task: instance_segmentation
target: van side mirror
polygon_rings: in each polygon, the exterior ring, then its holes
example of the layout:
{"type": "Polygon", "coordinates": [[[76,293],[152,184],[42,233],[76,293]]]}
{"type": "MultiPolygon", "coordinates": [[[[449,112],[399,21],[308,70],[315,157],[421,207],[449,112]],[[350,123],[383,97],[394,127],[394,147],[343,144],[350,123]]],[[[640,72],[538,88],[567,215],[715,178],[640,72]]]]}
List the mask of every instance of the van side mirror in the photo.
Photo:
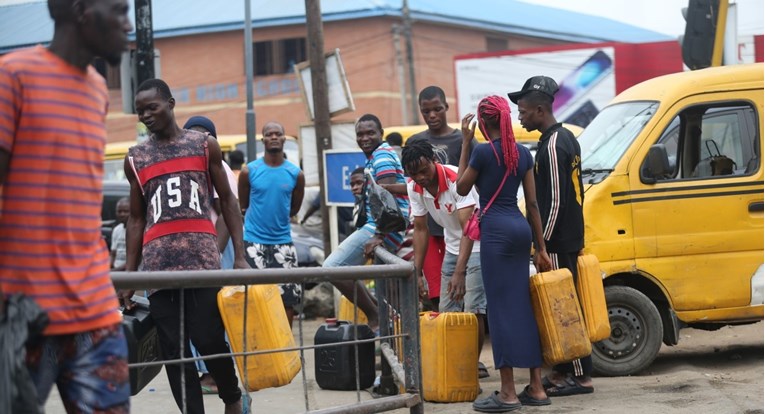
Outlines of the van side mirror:
{"type": "Polygon", "coordinates": [[[651,146],[646,159],[641,170],[641,177],[644,182],[650,184],[654,183],[658,180],[670,175],[673,171],[670,165],[669,158],[664,144],[656,144],[651,146]]]}

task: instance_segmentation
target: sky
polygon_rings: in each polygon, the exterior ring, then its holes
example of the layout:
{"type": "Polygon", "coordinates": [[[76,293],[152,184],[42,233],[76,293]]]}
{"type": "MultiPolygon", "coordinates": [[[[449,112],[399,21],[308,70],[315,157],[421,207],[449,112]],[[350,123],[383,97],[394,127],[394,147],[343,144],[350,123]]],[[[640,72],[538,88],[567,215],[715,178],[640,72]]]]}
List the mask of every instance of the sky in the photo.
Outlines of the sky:
{"type": "MultiPolygon", "coordinates": [[[[520,0],[529,3],[542,5],[605,17],[672,36],[678,36],[684,34],[685,22],[680,10],[688,5],[688,0],[526,0],[520,0]]],[[[763,0],[735,0],[730,3],[737,3],[738,13],[738,35],[763,34],[763,21],[765,20],[763,8],[763,0]]]]}
{"type": "MultiPolygon", "coordinates": [[[[683,35],[686,21],[682,18],[681,9],[688,6],[688,0],[520,0],[530,3],[575,11],[605,17],[673,36],[683,35]]],[[[764,0],[729,0],[733,3],[737,3],[738,10],[738,31],[739,35],[763,34],[763,23],[765,16],[763,9],[764,0]]],[[[29,2],[31,0],[0,0],[1,5],[29,2]]]]}

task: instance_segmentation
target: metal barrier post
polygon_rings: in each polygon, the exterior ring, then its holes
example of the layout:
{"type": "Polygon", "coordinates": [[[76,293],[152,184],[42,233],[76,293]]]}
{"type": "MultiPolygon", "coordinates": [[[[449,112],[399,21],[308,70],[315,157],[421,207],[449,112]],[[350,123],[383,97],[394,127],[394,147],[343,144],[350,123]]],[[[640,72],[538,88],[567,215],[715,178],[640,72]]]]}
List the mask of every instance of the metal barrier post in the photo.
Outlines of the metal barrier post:
{"type": "MultiPolygon", "coordinates": [[[[390,322],[390,312],[391,314],[390,304],[384,299],[388,297],[387,280],[375,279],[375,296],[378,302],[379,328],[381,337],[389,336],[393,333],[390,322]]],[[[386,358],[381,355],[381,367],[380,384],[377,392],[382,395],[394,395],[398,394],[398,388],[395,383],[392,373],[391,367],[386,358]]]]}
{"type": "MultiPolygon", "coordinates": [[[[409,278],[404,280],[400,281],[401,291],[401,301],[402,307],[401,312],[402,330],[409,334],[403,341],[403,358],[406,380],[405,387],[408,393],[418,393],[422,392],[421,372],[421,355],[418,306],[419,302],[418,288],[416,278],[413,271],[409,278]]],[[[422,414],[424,409],[423,403],[419,403],[410,408],[410,414],[422,414]]]]}

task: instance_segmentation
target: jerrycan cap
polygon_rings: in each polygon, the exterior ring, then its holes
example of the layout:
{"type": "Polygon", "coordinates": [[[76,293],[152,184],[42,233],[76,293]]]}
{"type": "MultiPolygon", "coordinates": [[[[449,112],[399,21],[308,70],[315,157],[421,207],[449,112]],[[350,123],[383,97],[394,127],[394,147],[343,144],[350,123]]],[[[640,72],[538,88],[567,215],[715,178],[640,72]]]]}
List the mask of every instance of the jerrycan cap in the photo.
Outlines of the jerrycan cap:
{"type": "Polygon", "coordinates": [[[325,322],[328,326],[337,326],[338,324],[338,322],[337,318],[327,318],[326,317],[325,322]]]}
{"type": "Polygon", "coordinates": [[[440,312],[437,312],[433,311],[435,312],[430,312],[429,315],[430,318],[433,319],[437,318],[440,314],[440,312]]]}

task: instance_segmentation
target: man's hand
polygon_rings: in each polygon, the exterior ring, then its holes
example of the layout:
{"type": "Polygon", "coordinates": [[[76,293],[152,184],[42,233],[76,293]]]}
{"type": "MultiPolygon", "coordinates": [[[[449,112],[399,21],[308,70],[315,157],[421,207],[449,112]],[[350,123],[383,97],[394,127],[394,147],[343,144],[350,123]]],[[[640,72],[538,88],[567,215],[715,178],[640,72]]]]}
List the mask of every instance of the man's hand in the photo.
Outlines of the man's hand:
{"type": "Polygon", "coordinates": [[[420,269],[416,269],[415,272],[418,284],[418,290],[420,298],[424,300],[428,298],[428,290],[429,288],[427,282],[424,275],[420,269]]]}
{"type": "Polygon", "coordinates": [[[251,269],[251,267],[247,261],[243,258],[236,258],[234,264],[234,269],[251,269]]]}
{"type": "Polygon", "coordinates": [[[465,288],[465,281],[466,275],[465,271],[459,271],[455,270],[447,286],[447,292],[452,300],[457,301],[461,301],[464,297],[466,289],[465,288]]]}
{"type": "Polygon", "coordinates": [[[548,254],[547,254],[546,250],[535,250],[533,261],[536,268],[539,273],[546,272],[553,270],[553,266],[552,261],[548,254]]]}
{"type": "Polygon", "coordinates": [[[135,294],[135,290],[118,290],[117,295],[121,305],[123,306],[125,310],[130,310],[135,307],[135,303],[131,299],[134,294],[135,294]]]}
{"type": "Polygon", "coordinates": [[[378,246],[382,245],[384,240],[384,236],[379,234],[375,234],[375,236],[365,243],[364,249],[364,253],[365,257],[370,258],[374,258],[374,249],[378,246]]]}

